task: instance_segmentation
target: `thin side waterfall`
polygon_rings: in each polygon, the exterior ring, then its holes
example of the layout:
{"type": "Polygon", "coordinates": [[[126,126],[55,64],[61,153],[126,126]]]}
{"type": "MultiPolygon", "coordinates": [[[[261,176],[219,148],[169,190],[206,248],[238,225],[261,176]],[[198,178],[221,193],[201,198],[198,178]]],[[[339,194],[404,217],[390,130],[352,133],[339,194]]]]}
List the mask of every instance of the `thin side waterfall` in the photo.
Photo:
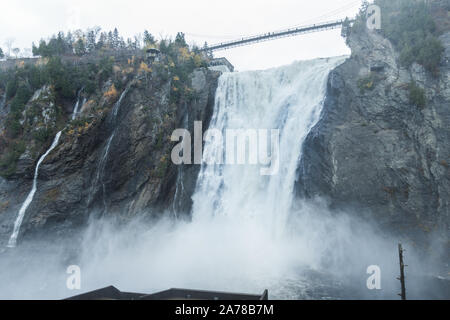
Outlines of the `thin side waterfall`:
{"type": "MultiPolygon", "coordinates": [[[[37,190],[37,181],[39,172],[39,168],[41,164],[52,150],[58,145],[59,141],[62,131],[59,131],[56,135],[50,147],[40,158],[35,168],[34,176],[33,181],[32,188],[30,192],[22,205],[16,218],[12,235],[10,237],[7,247],[11,248],[15,247],[17,242],[17,238],[19,234],[21,225],[23,221],[26,211],[31,203],[37,190]]],[[[76,101],[74,108],[71,119],[74,120],[78,113],[79,103],[81,90],[76,101]]]]}
{"type": "Polygon", "coordinates": [[[127,86],[125,90],[124,90],[119,98],[119,99],[115,104],[113,108],[113,120],[115,121],[119,110],[123,99],[128,92],[130,88],[130,86],[127,86]]]}
{"type": "MultiPolygon", "coordinates": [[[[175,217],[176,218],[178,218],[178,211],[181,207],[181,203],[180,196],[185,193],[184,182],[183,184],[184,176],[184,171],[182,165],[178,166],[178,170],[175,193],[172,206],[172,210],[175,217]]],[[[185,110],[183,122],[183,127],[184,129],[188,129],[189,117],[189,113],[187,109],[187,105],[185,105],[185,110]]],[[[183,135],[183,141],[185,137],[183,135]]]]}
{"type": "MultiPolygon", "coordinates": [[[[106,188],[104,180],[104,175],[107,162],[112,141],[113,141],[117,130],[117,126],[116,126],[107,141],[102,151],[100,159],[96,169],[95,178],[92,183],[91,186],[87,204],[89,206],[92,201],[94,196],[96,192],[96,188],[100,185],[98,184],[101,183],[102,193],[102,199],[104,207],[103,212],[106,212],[107,208],[106,197],[106,188]]],[[[123,99],[126,95],[130,88],[129,84],[122,93],[117,101],[114,105],[111,113],[112,115],[110,120],[113,125],[116,125],[117,118],[123,99]]]]}
{"type": "MultiPolygon", "coordinates": [[[[75,105],[71,120],[75,120],[77,117],[79,112],[80,102],[80,98],[81,90],[80,93],[78,95],[77,101],[75,105]]],[[[86,98],[83,98],[81,105],[82,107],[86,102],[86,98]]]]}
{"type": "Polygon", "coordinates": [[[287,224],[292,203],[296,170],[302,155],[302,144],[308,133],[319,119],[323,104],[329,71],[344,61],[343,57],[338,58],[320,59],[311,61],[297,62],[291,65],[268,70],[236,73],[226,73],[221,76],[216,93],[215,107],[210,127],[220,130],[225,138],[225,129],[278,129],[280,133],[279,142],[279,172],[271,176],[261,176],[258,166],[244,165],[206,165],[225,149],[221,141],[213,140],[205,143],[202,165],[197,182],[196,191],[193,197],[193,221],[198,221],[212,219],[217,216],[223,216],[240,221],[250,220],[261,224],[273,235],[281,236],[287,224]]]}
{"type": "Polygon", "coordinates": [[[101,180],[104,209],[106,211],[107,207],[106,198],[106,189],[104,179],[104,173],[109,152],[111,144],[114,138],[115,134],[115,131],[109,138],[101,158],[100,161],[99,166],[96,177],[97,181],[101,180]]]}
{"type": "Polygon", "coordinates": [[[79,109],[80,97],[81,94],[83,89],[80,89],[77,95],[77,100],[74,107],[72,114],[71,120],[77,119],[76,118],[78,114],[79,109]]]}
{"type": "Polygon", "coordinates": [[[39,168],[41,164],[52,150],[58,145],[59,141],[62,131],[59,131],[56,135],[50,147],[39,159],[35,169],[32,188],[26,199],[22,205],[20,209],[14,225],[14,229],[7,246],[11,248],[16,247],[17,240],[22,222],[27,209],[31,203],[37,190],[37,183],[39,168]]]}

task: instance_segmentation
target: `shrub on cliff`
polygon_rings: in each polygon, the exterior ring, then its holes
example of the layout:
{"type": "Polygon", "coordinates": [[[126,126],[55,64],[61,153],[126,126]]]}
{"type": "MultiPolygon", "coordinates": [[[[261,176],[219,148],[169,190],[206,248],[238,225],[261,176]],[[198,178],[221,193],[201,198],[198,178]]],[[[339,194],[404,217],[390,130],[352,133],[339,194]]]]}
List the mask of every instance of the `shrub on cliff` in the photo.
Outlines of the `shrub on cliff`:
{"type": "Polygon", "coordinates": [[[22,113],[24,109],[25,105],[31,97],[32,93],[30,89],[24,84],[23,84],[17,89],[17,93],[16,93],[14,98],[11,103],[11,112],[14,113],[22,113]]]}
{"type": "Polygon", "coordinates": [[[421,64],[434,75],[439,74],[439,65],[442,59],[444,48],[441,42],[438,38],[438,34],[436,26],[430,11],[429,5],[423,1],[399,0],[376,0],[375,3],[380,6],[382,14],[382,33],[386,37],[393,43],[400,53],[400,63],[408,68],[414,62],[421,64]]]}
{"type": "Polygon", "coordinates": [[[357,81],[357,85],[360,90],[361,94],[362,94],[367,90],[373,90],[376,86],[380,80],[380,78],[376,73],[372,72],[366,76],[361,78],[357,81]]]}
{"type": "Polygon", "coordinates": [[[425,90],[417,85],[415,82],[411,82],[408,87],[409,91],[409,99],[411,104],[419,108],[423,109],[426,105],[426,99],[425,90]]]}
{"type": "Polygon", "coordinates": [[[6,87],[6,99],[10,99],[11,98],[16,94],[17,88],[17,80],[18,79],[14,78],[8,81],[7,80],[6,87]]]}
{"type": "Polygon", "coordinates": [[[16,172],[17,161],[21,155],[25,150],[25,146],[24,142],[18,142],[12,144],[8,152],[1,155],[0,160],[0,175],[5,178],[8,178],[16,172]]]}

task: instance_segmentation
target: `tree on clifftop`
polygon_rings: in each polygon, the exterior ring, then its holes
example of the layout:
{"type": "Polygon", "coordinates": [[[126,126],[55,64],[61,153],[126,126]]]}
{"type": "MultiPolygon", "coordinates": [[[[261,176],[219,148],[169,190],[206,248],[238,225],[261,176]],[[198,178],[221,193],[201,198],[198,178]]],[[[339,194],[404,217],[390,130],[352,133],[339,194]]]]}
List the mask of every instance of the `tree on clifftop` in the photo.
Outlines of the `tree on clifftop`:
{"type": "Polygon", "coordinates": [[[143,39],[145,47],[146,46],[150,46],[155,44],[156,42],[153,36],[146,30],[145,29],[143,39]]]}
{"type": "Polygon", "coordinates": [[[2,48],[0,48],[0,59],[3,59],[4,58],[4,54],[2,48]]]}
{"type": "Polygon", "coordinates": [[[187,47],[187,44],[185,38],[185,34],[181,32],[178,32],[175,39],[175,44],[181,47],[187,47]]]}
{"type": "Polygon", "coordinates": [[[75,42],[74,46],[75,54],[79,56],[81,56],[85,54],[86,52],[86,48],[85,44],[84,39],[80,38],[75,42]]]}
{"type": "Polygon", "coordinates": [[[443,56],[444,50],[442,43],[439,39],[439,33],[437,29],[436,24],[430,10],[430,3],[425,1],[395,0],[376,0],[375,3],[381,7],[382,34],[391,41],[400,53],[400,61],[402,65],[409,67],[415,62],[419,63],[434,75],[439,75],[439,66],[443,56]]]}

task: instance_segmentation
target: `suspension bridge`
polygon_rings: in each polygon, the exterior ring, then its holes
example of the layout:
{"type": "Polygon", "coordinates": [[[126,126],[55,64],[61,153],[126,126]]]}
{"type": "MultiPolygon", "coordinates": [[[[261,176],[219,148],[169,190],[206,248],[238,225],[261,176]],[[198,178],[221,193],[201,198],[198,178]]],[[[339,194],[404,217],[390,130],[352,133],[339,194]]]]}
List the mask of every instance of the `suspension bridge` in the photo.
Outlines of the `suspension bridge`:
{"type": "Polygon", "coordinates": [[[301,34],[305,34],[315,32],[323,31],[338,28],[345,25],[346,23],[350,23],[354,22],[354,19],[342,19],[315,24],[291,28],[273,32],[247,37],[242,38],[230,41],[220,43],[209,46],[204,47],[201,51],[210,52],[248,45],[261,42],[273,40],[281,38],[296,36],[301,34]]]}

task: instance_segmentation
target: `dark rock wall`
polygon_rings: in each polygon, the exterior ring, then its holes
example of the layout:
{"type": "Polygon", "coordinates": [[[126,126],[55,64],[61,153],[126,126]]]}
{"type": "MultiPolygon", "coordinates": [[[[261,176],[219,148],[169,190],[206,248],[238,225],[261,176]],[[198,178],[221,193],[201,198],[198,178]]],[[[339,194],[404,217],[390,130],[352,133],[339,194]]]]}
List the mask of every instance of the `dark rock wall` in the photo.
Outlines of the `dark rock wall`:
{"type": "MultiPolygon", "coordinates": [[[[185,127],[184,116],[187,112],[189,116],[188,129],[193,133],[193,121],[203,121],[205,131],[210,120],[214,104],[214,95],[220,73],[202,68],[195,71],[192,76],[192,86],[196,92],[194,99],[176,104],[170,103],[170,82],[155,78],[134,77],[126,84],[130,88],[124,96],[117,113],[117,117],[113,120],[113,106],[108,110],[102,120],[79,130],[64,130],[57,148],[45,159],[40,168],[37,193],[28,209],[21,230],[20,237],[30,237],[35,234],[49,234],[57,236],[64,236],[76,231],[77,227],[84,226],[90,218],[105,215],[119,219],[130,219],[138,215],[143,215],[150,218],[173,214],[175,210],[180,213],[190,213],[191,198],[198,172],[198,166],[184,166],[180,168],[172,164],[170,156],[174,143],[169,140],[174,129],[185,127]],[[180,173],[185,186],[184,192],[179,195],[176,207],[173,200],[180,173]],[[107,156],[102,164],[107,142],[114,133],[107,156]]],[[[0,245],[6,242],[11,233],[15,219],[22,203],[31,189],[33,174],[37,159],[23,156],[18,165],[18,172],[13,179],[7,180],[0,178],[0,245]]],[[[82,114],[89,114],[89,102],[82,107],[82,114]]],[[[118,91],[117,100],[124,89],[118,91]]],[[[86,96],[88,102],[90,97],[86,96]]]]}
{"type": "MultiPolygon", "coordinates": [[[[352,51],[351,57],[330,74],[327,95],[321,119],[306,139],[303,158],[299,167],[296,191],[299,197],[306,198],[322,197],[327,199],[332,208],[349,209],[376,221],[382,226],[402,236],[406,236],[416,240],[437,233],[448,243],[449,229],[450,174],[450,65],[447,58],[442,64],[440,78],[435,78],[425,72],[421,66],[415,65],[408,71],[397,64],[398,55],[390,42],[373,31],[360,35],[352,34],[348,40],[352,51]],[[412,80],[425,89],[427,101],[425,108],[419,108],[410,102],[408,85],[412,80]],[[357,80],[368,78],[371,66],[382,66],[378,72],[372,72],[374,82],[366,81],[366,87],[362,89],[357,80]]],[[[441,38],[448,39],[449,33],[441,38]]],[[[442,41],[446,44],[448,53],[448,41],[442,41]]]]}

